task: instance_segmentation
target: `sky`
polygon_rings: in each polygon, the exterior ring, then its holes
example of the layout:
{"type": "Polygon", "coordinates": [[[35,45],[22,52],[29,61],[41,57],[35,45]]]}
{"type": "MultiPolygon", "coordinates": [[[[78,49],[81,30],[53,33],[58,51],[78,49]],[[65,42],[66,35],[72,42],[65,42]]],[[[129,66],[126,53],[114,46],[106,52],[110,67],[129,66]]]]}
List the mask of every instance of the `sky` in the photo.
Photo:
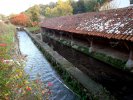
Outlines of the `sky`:
{"type": "Polygon", "coordinates": [[[27,9],[32,6],[36,4],[47,4],[51,2],[56,2],[59,0],[0,0],[0,14],[8,15],[12,14],[16,14],[26,10],[27,9]]]}
{"type": "MultiPolygon", "coordinates": [[[[24,11],[30,7],[36,4],[47,4],[51,2],[56,2],[59,0],[0,0],[0,14],[8,15],[13,14],[17,14],[23,11],[24,11]]],[[[116,0],[116,1],[119,6],[119,8],[128,6],[129,4],[129,0],[116,0]]]]}
{"type": "Polygon", "coordinates": [[[112,5],[113,5],[118,8],[121,8],[126,7],[130,5],[130,0],[114,0],[112,1],[112,5]]]}

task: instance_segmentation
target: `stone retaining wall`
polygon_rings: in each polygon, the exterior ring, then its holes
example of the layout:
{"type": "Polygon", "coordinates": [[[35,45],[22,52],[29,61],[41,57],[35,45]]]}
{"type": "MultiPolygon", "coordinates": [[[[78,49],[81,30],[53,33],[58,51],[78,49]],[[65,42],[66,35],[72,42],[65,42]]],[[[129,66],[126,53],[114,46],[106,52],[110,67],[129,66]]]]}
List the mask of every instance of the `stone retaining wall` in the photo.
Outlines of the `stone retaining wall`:
{"type": "Polygon", "coordinates": [[[44,35],[43,38],[45,36],[46,37],[56,41],[62,44],[72,48],[76,50],[86,54],[94,58],[110,65],[113,67],[124,70],[128,70],[125,65],[126,63],[126,61],[116,58],[109,56],[103,53],[97,51],[93,52],[89,53],[91,52],[89,52],[90,48],[85,46],[82,46],[71,41],[68,41],[62,38],[63,39],[54,38],[56,37],[52,38],[54,37],[48,35],[44,33],[42,34],[44,35]]]}
{"type": "Polygon", "coordinates": [[[68,86],[72,89],[80,96],[82,100],[90,99],[91,100],[114,100],[114,97],[109,95],[111,94],[101,85],[97,83],[90,78],[81,71],[75,67],[69,62],[64,58],[61,56],[55,51],[51,48],[45,43],[37,39],[36,39],[35,35],[32,35],[32,34],[28,32],[29,31],[25,29],[25,30],[29,36],[30,36],[33,41],[38,47],[46,57],[52,64],[61,76],[68,86]]]}

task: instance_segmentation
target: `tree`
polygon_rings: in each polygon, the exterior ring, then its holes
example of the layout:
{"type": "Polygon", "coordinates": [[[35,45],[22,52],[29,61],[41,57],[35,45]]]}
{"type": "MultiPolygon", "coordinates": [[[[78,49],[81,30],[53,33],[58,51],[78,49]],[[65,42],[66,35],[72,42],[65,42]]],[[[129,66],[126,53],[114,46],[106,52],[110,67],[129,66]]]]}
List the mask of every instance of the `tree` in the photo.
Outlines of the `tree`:
{"type": "Polygon", "coordinates": [[[6,18],[6,16],[2,14],[0,14],[0,20],[5,20],[6,18]]]}
{"type": "Polygon", "coordinates": [[[65,2],[61,1],[63,0],[58,0],[57,5],[57,7],[56,5],[59,15],[59,16],[72,15],[73,9],[69,1],[70,0],[68,0],[65,2]]]}
{"type": "Polygon", "coordinates": [[[99,11],[106,10],[113,9],[117,7],[117,5],[115,1],[114,2],[110,2],[114,0],[103,0],[103,2],[99,8],[99,11]]]}
{"type": "Polygon", "coordinates": [[[69,0],[71,5],[73,9],[73,14],[77,14],[78,12],[78,8],[77,1],[73,0],[69,0]]]}
{"type": "Polygon", "coordinates": [[[45,10],[48,6],[49,5],[44,5],[40,4],[39,7],[40,5],[40,14],[44,16],[45,16],[45,10]]]}
{"type": "Polygon", "coordinates": [[[17,25],[26,26],[29,24],[29,18],[26,14],[22,13],[21,14],[15,15],[10,18],[10,22],[13,24],[17,25]]]}
{"type": "Polygon", "coordinates": [[[48,6],[45,10],[45,16],[50,17],[51,17],[51,8],[49,7],[48,6]]]}
{"type": "Polygon", "coordinates": [[[130,4],[133,4],[133,0],[130,0],[130,4]]]}
{"type": "Polygon", "coordinates": [[[45,10],[45,16],[48,17],[55,17],[68,15],[72,15],[73,13],[72,14],[73,10],[73,9],[69,1],[64,2],[61,0],[59,0],[54,8],[47,7],[45,10]]]}
{"type": "Polygon", "coordinates": [[[88,12],[97,11],[97,7],[98,3],[97,0],[86,0],[84,1],[85,11],[88,12]]]}
{"type": "Polygon", "coordinates": [[[78,13],[81,13],[86,12],[84,2],[84,0],[79,0],[77,3],[78,7],[77,5],[78,9],[78,13]]]}
{"type": "Polygon", "coordinates": [[[33,6],[24,12],[30,17],[31,21],[36,22],[34,21],[39,21],[40,13],[40,6],[39,5],[35,5],[33,6]]]}
{"type": "Polygon", "coordinates": [[[100,0],[77,0],[79,1],[70,0],[71,4],[73,8],[73,12],[74,14],[88,12],[97,11],[98,9],[98,5],[104,1],[100,0]]]}

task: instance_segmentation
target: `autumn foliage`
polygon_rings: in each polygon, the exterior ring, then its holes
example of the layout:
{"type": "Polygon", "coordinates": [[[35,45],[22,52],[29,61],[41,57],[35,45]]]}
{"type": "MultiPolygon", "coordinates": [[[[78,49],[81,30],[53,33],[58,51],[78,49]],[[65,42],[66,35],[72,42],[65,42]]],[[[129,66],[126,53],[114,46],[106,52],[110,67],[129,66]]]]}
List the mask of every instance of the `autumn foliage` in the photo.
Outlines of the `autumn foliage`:
{"type": "Polygon", "coordinates": [[[30,21],[29,17],[25,14],[22,13],[11,17],[10,19],[11,23],[15,25],[28,26],[28,25],[30,22],[30,21]]]}

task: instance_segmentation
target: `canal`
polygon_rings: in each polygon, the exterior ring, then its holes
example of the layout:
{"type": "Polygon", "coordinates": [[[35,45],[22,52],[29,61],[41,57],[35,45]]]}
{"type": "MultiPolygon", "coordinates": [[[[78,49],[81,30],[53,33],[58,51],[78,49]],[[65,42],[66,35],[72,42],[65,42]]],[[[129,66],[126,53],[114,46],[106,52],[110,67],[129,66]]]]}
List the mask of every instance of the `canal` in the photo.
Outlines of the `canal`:
{"type": "MultiPolygon", "coordinates": [[[[39,75],[40,78],[43,83],[47,85],[49,82],[53,84],[52,85],[50,88],[51,94],[49,97],[49,100],[79,100],[79,97],[71,90],[65,85],[63,81],[58,74],[52,67],[50,63],[49,63],[45,57],[39,50],[35,45],[27,34],[23,31],[19,31],[18,34],[19,41],[19,45],[21,53],[27,56],[26,64],[25,68],[25,72],[29,75],[31,81],[32,80],[36,80],[38,75],[39,75]]],[[[45,96],[44,99],[45,100],[45,96]]]]}
{"type": "Polygon", "coordinates": [[[60,43],[53,39],[49,38],[49,37],[44,35],[43,40],[45,42],[50,46],[57,52],[70,62],[76,67],[85,73],[92,79],[96,82],[100,84],[108,90],[111,94],[112,95],[118,100],[133,100],[133,74],[130,73],[125,71],[122,71],[107,64],[93,58],[85,54],[71,48],[60,43]]]}

